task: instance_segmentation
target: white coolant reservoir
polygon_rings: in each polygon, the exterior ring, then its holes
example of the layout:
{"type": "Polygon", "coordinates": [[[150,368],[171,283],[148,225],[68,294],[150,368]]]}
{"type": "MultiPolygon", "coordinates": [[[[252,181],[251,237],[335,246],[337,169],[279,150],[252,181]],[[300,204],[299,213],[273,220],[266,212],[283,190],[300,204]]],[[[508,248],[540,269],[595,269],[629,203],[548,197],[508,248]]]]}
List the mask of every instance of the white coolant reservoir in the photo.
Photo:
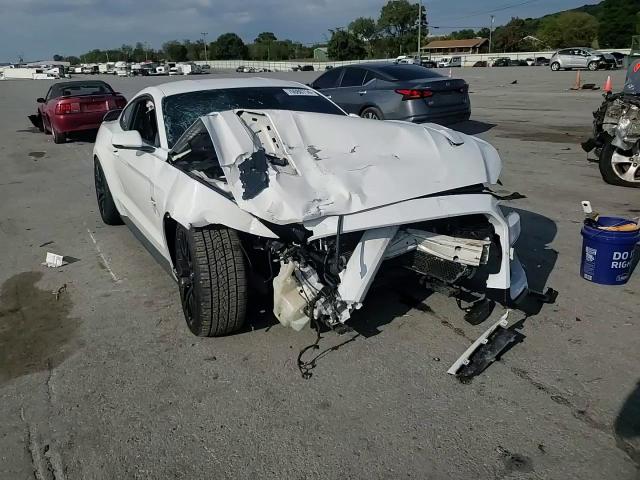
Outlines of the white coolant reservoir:
{"type": "Polygon", "coordinates": [[[304,297],[300,294],[301,287],[294,273],[296,267],[293,262],[281,265],[280,273],[273,279],[274,297],[274,314],[281,324],[299,331],[309,322],[309,318],[304,312],[307,303],[304,297]]]}

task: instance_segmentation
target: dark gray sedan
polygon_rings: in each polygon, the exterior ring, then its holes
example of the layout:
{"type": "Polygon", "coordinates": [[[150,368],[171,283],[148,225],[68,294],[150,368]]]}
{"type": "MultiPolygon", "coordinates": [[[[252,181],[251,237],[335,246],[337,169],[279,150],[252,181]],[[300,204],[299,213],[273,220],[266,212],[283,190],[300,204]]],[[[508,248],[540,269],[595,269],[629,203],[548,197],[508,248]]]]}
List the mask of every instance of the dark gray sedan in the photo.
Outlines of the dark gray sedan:
{"type": "Polygon", "coordinates": [[[335,68],[328,71],[316,79],[310,86],[328,97],[349,113],[353,113],[365,118],[395,120],[404,120],[414,122],[431,122],[447,124],[468,120],[470,116],[470,102],[468,92],[468,85],[465,80],[445,77],[434,71],[417,65],[382,63],[369,63],[335,68]]]}

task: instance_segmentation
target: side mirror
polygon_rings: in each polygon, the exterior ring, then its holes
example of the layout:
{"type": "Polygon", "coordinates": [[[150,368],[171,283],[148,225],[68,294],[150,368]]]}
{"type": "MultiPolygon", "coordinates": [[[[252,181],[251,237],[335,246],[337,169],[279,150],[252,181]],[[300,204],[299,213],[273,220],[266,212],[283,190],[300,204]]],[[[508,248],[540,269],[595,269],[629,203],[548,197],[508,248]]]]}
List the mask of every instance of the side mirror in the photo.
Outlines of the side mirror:
{"type": "Polygon", "coordinates": [[[112,138],[112,144],[116,149],[131,150],[135,150],[151,152],[155,150],[154,147],[144,143],[140,134],[137,130],[132,130],[128,131],[123,131],[114,134],[112,138]]]}
{"type": "Polygon", "coordinates": [[[40,97],[36,99],[36,102],[39,103],[45,103],[45,99],[41,97],[40,97]]]}

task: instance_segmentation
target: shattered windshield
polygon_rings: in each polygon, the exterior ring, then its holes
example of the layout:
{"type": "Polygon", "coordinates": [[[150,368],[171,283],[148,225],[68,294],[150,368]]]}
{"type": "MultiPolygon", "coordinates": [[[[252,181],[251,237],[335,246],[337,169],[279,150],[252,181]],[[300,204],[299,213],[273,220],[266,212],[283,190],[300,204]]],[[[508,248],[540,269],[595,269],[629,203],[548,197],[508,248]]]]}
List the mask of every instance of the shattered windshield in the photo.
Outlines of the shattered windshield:
{"type": "Polygon", "coordinates": [[[184,132],[200,117],[209,113],[237,109],[264,109],[287,110],[340,115],[346,115],[338,107],[314,91],[306,88],[266,87],[249,87],[198,91],[178,94],[167,97],[163,100],[163,110],[168,144],[170,149],[184,132]]]}

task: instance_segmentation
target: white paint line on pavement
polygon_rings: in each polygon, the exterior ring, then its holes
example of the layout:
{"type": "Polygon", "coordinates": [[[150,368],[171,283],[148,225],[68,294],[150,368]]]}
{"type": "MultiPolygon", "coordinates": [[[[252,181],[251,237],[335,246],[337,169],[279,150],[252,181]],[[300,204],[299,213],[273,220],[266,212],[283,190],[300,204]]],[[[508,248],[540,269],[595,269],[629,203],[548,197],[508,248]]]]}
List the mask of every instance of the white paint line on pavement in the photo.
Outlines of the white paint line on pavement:
{"type": "Polygon", "coordinates": [[[98,244],[96,239],[88,227],[87,231],[94,245],[95,249],[102,261],[105,267],[111,276],[115,283],[119,283],[120,279],[115,274],[106,258],[102,252],[98,244]]]}

